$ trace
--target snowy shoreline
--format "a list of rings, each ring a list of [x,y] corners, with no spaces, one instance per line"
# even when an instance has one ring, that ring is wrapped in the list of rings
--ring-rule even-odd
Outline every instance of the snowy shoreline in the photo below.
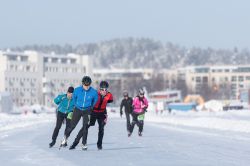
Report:
[[[224,131],[235,132],[250,133],[250,110],[243,110],[241,111],[214,112],[185,112],[175,111],[170,114],[166,112],[162,114],[156,114],[150,111],[146,113],[145,120],[146,123],[156,123],[159,125],[166,126],[168,125],[180,127],[191,127],[204,129],[219,130]],[[56,117],[54,113],[47,114],[49,113],[34,114],[30,113],[26,115],[24,114],[15,115],[11,114],[0,113],[0,131],[6,131],[15,129],[20,128],[25,128],[25,127],[43,123],[48,123],[56,121]],[[110,119],[115,118],[120,119],[118,112],[114,113],[110,112],[108,114]],[[125,120],[125,116],[123,116],[122,120]]]
[[[243,111],[212,112],[185,112],[175,111],[170,114],[165,113],[161,114],[156,114],[152,112],[150,112],[147,114],[145,119],[146,123],[151,122],[168,125],[181,127],[181,126],[198,128],[227,131],[237,132],[250,133],[250,111],[248,110],[241,110]]]
[[[47,123],[52,121],[55,120],[55,114],[48,114],[44,113],[40,114],[33,114],[31,113],[26,115],[24,114],[10,114],[0,113],[0,132],[5,131],[7,131],[19,128],[23,128],[34,125],[42,123]]]

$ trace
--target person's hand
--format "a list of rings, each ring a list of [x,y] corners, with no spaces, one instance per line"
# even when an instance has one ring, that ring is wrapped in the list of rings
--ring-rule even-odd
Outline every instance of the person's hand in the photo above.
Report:
[[[120,111],[120,117],[122,118],[123,113],[124,112]]]
[[[104,122],[106,125],[108,116],[107,114],[103,115],[105,116]]]

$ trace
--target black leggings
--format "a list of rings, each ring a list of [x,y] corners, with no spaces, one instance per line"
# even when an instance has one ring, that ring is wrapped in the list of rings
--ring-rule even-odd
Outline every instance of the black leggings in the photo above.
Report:
[[[125,112],[127,124],[127,131],[130,131],[131,126],[130,125],[130,117],[132,114],[127,112],[126,110]]]
[[[67,113],[65,114],[59,111],[57,111],[57,116],[56,125],[52,136],[52,140],[55,141],[56,141],[58,134],[64,120],[65,118],[66,120],[66,125],[64,133],[65,134],[67,129],[70,127],[70,119],[67,119],[67,115],[68,115]]]
[[[132,114],[133,119],[131,124],[130,131],[132,134],[135,124],[139,127],[139,132],[142,132],[143,131],[144,121],[142,120],[138,120],[138,116],[141,114],[137,114],[133,113]]]
[[[70,126],[67,130],[66,129],[65,135],[67,139],[78,123],[82,116],[83,120],[82,131],[82,134],[83,139],[82,142],[84,144],[88,143],[87,142],[88,129],[89,117],[91,111],[89,110],[85,110],[83,111],[76,108],[75,108],[73,112],[73,114]]]
[[[102,142],[104,134],[104,127],[106,123],[105,122],[106,117],[104,113],[95,113],[93,112],[90,117],[90,122],[88,126],[88,127],[93,126],[94,126],[96,121],[98,122],[99,129],[98,134],[98,139],[97,144],[98,146],[102,146]],[[80,142],[81,137],[83,137],[83,132],[84,128],[82,127],[80,131],[78,133],[75,139],[73,144],[76,145]]]

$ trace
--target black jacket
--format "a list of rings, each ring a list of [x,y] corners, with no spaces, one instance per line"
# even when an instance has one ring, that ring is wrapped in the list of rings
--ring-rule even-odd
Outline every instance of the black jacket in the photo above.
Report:
[[[122,112],[122,108],[125,107],[125,112],[130,113],[132,112],[132,108],[133,100],[131,97],[127,97],[129,98],[127,99],[124,98],[121,103],[120,106],[120,112]]]

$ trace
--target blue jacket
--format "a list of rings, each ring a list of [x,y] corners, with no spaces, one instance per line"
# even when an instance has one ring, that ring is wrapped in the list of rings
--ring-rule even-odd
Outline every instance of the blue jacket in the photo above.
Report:
[[[78,86],[80,87],[75,88],[73,95],[73,100],[76,108],[83,111],[88,110],[93,108],[96,103],[98,99],[98,95],[97,90],[91,87],[86,91],[82,86]]]
[[[72,112],[74,107],[74,103],[73,99],[69,99],[67,98],[67,94],[61,94],[63,95],[59,95],[54,99],[54,103],[58,105],[58,111],[59,111],[66,114],[67,113]]]

